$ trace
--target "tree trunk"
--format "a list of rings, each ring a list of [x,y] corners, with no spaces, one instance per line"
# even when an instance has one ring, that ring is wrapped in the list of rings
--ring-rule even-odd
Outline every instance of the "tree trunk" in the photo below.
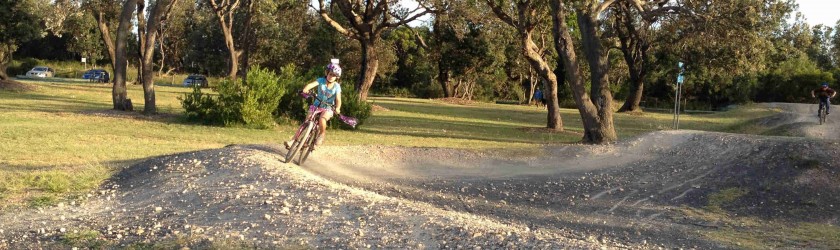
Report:
[[[629,85],[630,91],[624,103],[618,112],[641,112],[640,104],[644,91],[644,81],[647,71],[647,52],[650,47],[646,40],[647,28],[649,23],[644,19],[636,28],[629,3],[623,3],[618,5],[618,12],[614,15],[615,19],[615,29],[620,46],[625,62],[628,66],[628,71],[630,80]]]
[[[546,82],[546,88],[543,92],[543,96],[546,100],[546,104],[548,112],[547,117],[547,128],[559,131],[563,131],[564,130],[559,110],[559,104],[557,92],[558,81],[556,76],[547,63],[538,52],[537,45],[532,41],[530,32],[524,32],[520,31],[525,57],[542,80]]]
[[[137,76],[138,78],[135,84],[142,84],[146,81],[144,79],[146,75],[142,73],[146,67],[145,64],[145,51],[147,40],[146,33],[145,4],[145,0],[138,0],[136,13],[137,17],[138,35],[139,45],[137,49],[138,53],[138,72]]]
[[[609,64],[607,51],[603,50],[597,25],[598,25],[597,14],[590,11],[577,11],[578,22],[581,32],[582,42],[588,63],[590,65],[591,97],[598,112],[599,122],[595,125],[599,128],[585,131],[584,136],[584,141],[599,143],[614,141],[618,139],[613,124],[613,101],[612,94],[609,88],[609,83],[608,72]]]
[[[116,70],[116,65],[115,46],[110,34],[110,31],[107,23],[105,20],[104,13],[100,12],[97,15],[97,21],[98,25],[101,35],[101,37],[104,43],[110,59],[111,63],[112,71],[115,72]]]
[[[255,0],[246,0],[246,5],[248,8],[245,19],[245,37],[244,42],[243,57],[242,59],[244,71],[242,75],[243,81],[247,81],[247,72],[250,68],[250,53],[253,47],[252,45],[254,40],[256,37],[255,29],[252,27],[253,23],[254,5]]]
[[[372,40],[362,41],[362,52],[364,56],[363,58],[362,65],[363,72],[360,76],[360,80],[356,86],[359,96],[358,95],[359,100],[363,101],[367,100],[368,92],[373,83],[375,79],[376,73],[378,69],[378,57]]]
[[[146,41],[142,50],[142,56],[141,60],[142,69],[141,74],[143,78],[144,99],[145,103],[144,108],[144,113],[148,115],[155,114],[157,113],[156,104],[156,97],[154,87],[154,71],[153,58],[156,46],[155,45],[162,17],[170,10],[171,5],[178,1],[176,0],[158,0],[150,13],[148,23],[145,24],[146,28],[144,40]]]
[[[641,111],[640,107],[640,103],[643,95],[643,90],[644,86],[643,81],[633,74],[630,74],[630,92],[622,107],[617,112],[634,112]]]
[[[120,17],[120,22],[118,28],[115,49],[115,57],[116,59],[114,73],[114,83],[112,91],[112,96],[114,109],[119,110],[128,111],[133,110],[130,99],[127,98],[126,79],[127,64],[126,55],[127,40],[130,27],[131,27],[131,17],[135,10],[137,0],[125,0]]]
[[[12,56],[13,52],[11,50],[9,45],[4,45],[0,44],[0,57],[0,80],[9,80],[9,77],[7,71],[7,66],[12,60]]]
[[[226,48],[229,50],[229,77],[233,80],[237,79],[239,60],[242,51],[237,51],[235,46],[234,39],[232,33],[231,27],[228,27],[223,25],[222,29],[224,36]]]
[[[591,92],[599,95],[599,100],[593,103],[588,94],[582,80],[579,62],[575,50],[573,41],[566,20],[566,12],[561,0],[550,0],[552,11],[553,31],[555,39],[555,48],[559,54],[558,60],[562,60],[562,62],[557,64],[563,65],[566,76],[566,80],[569,84],[579,110],[584,128],[584,135],[582,139],[584,142],[595,143],[601,143],[615,140],[615,133],[612,124],[611,108],[603,108],[599,109],[599,107],[610,107],[611,95],[606,88],[607,93],[605,95],[603,87],[604,78],[592,79],[593,88],[597,90]],[[581,33],[586,36],[584,43],[592,41],[591,32],[594,32],[594,26],[583,27],[588,23],[579,23],[581,26]],[[604,69],[597,64],[592,66],[596,71]]]
[[[158,41],[160,53],[160,59],[159,64],[158,75],[163,75],[164,73],[166,53],[164,43],[164,38],[163,31],[159,31],[158,37]]]
[[[444,97],[453,97],[454,95],[449,70],[446,69],[439,65],[443,64],[439,62],[438,79],[438,81],[442,88],[444,93]]]
[[[441,50],[441,46],[432,46],[433,51],[434,49],[434,54],[438,56],[437,62],[438,66],[438,75],[437,80],[441,87],[445,98],[454,97],[454,91],[452,87],[451,77],[451,73],[449,69],[445,65],[442,59],[443,57]],[[432,34],[434,38],[434,41],[440,41],[442,38],[442,33],[443,25],[442,20],[448,15],[446,11],[442,11],[434,20]]]

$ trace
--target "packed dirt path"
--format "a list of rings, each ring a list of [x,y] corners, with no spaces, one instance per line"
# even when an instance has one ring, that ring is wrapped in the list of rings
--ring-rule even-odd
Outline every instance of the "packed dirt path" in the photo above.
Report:
[[[761,121],[776,127],[811,133],[819,138],[746,135],[683,130],[654,132],[609,145],[552,145],[526,150],[468,150],[374,146],[322,147],[302,166],[280,161],[285,151],[276,145],[242,145],[150,158],[126,168],[81,202],[40,209],[21,209],[0,214],[0,248],[53,248],[110,246],[121,247],[163,242],[169,247],[209,248],[230,245],[264,248],[392,248],[430,249],[447,248],[539,249],[686,248],[711,249],[741,248],[740,243],[715,236],[721,233],[736,234],[756,229],[737,218],[744,218],[783,225],[814,224],[840,226],[840,170],[840,140],[836,140],[836,121],[814,128],[796,104],[767,104],[784,112]],[[830,240],[812,242],[773,242],[772,247],[839,248]],[[75,241],[84,233],[95,235]]]
[[[818,122],[817,112],[818,108],[818,104],[803,104],[781,103],[767,103],[767,107],[783,111],[779,114],[764,120],[763,125],[770,126],[788,132],[788,135],[820,139],[827,139],[840,140],[840,110],[840,106],[832,105],[830,110],[836,112],[827,116],[826,123],[821,125]]]

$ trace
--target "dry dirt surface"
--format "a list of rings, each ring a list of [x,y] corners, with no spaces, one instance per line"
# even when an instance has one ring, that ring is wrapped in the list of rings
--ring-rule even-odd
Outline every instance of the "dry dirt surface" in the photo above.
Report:
[[[69,236],[95,231],[97,241],[113,248],[147,243],[174,241],[193,248],[213,247],[214,243],[234,241],[245,246],[261,248],[419,248],[564,249],[739,248],[706,238],[703,233],[722,227],[725,222],[688,216],[685,212],[713,208],[737,215],[777,221],[840,224],[840,143],[835,136],[839,125],[829,116],[829,124],[812,126],[818,121],[806,116],[807,106],[788,104],[767,104],[783,112],[766,123],[807,132],[806,137],[761,136],[692,131],[660,131],[608,145],[552,145],[533,150],[465,150],[374,146],[322,147],[303,166],[281,163],[285,150],[276,145],[233,145],[223,148],[156,157],[127,167],[82,201],[47,208],[6,211],[0,214],[0,248],[68,248]],[[710,197],[725,190],[740,190],[738,199],[710,205]]]
[[[22,83],[17,81],[11,80],[0,80],[0,90],[13,91],[18,91],[16,92],[34,90],[36,87],[30,84]]]

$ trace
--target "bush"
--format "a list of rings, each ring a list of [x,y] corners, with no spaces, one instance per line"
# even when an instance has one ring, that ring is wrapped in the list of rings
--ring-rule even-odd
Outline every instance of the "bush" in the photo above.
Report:
[[[370,117],[372,113],[372,107],[369,103],[358,100],[356,92],[352,84],[342,84],[342,105],[341,110],[343,115],[350,116],[358,119],[357,127],[362,125],[366,119]],[[344,129],[350,129],[353,128],[341,122],[337,114],[334,119],[331,120],[329,126],[332,127],[338,127]]]
[[[313,81],[308,79],[315,79],[319,74],[317,69],[314,69],[301,77],[286,76],[284,73],[284,77],[291,80],[284,86],[286,95],[280,98],[279,104],[274,116],[280,119],[284,119],[288,122],[292,123],[301,121],[305,119],[308,103],[297,94],[303,89],[304,85]]]
[[[7,74],[12,77],[19,75],[24,75],[30,70],[36,66],[41,65],[41,64],[37,59],[31,58],[25,58],[18,61],[11,62],[7,69]]]
[[[211,95],[202,93],[199,85],[193,85],[193,92],[184,95],[184,97],[177,97],[181,102],[188,120],[195,121],[199,121],[205,124],[221,124],[222,121],[220,113],[217,107],[218,105],[216,100]]]
[[[218,86],[217,90],[219,94],[217,98],[202,94],[199,88],[194,88],[194,92],[186,94],[181,100],[189,119],[198,120],[211,124],[223,124],[227,126],[238,125],[255,128],[267,128],[274,125],[273,114],[277,108],[277,104],[286,91],[286,87],[292,80],[286,77],[294,75],[294,67],[287,67],[280,70],[283,77],[278,76],[272,71],[253,66],[247,73],[247,81],[235,80],[224,80]]]

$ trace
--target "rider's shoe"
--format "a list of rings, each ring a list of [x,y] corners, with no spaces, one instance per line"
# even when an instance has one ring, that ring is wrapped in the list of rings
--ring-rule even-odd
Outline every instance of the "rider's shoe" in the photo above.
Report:
[[[289,150],[291,147],[291,143],[288,141],[284,141],[284,143],[283,143],[286,149]]]

